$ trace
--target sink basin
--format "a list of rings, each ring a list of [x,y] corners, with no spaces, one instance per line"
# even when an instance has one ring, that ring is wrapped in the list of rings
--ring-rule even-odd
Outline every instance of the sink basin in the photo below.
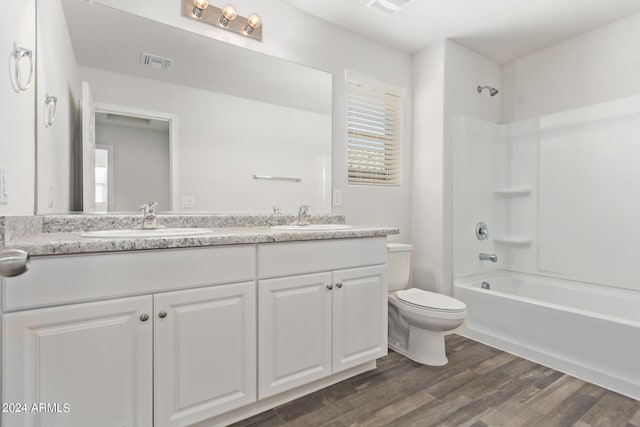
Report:
[[[275,230],[300,231],[329,231],[346,230],[354,227],[350,225],[340,224],[310,224],[302,226],[296,225],[286,225],[272,226],[271,228]]]
[[[162,228],[160,229],[146,229],[148,230],[136,229],[104,230],[82,233],[80,237],[97,238],[136,238],[159,237],[178,237],[200,235],[210,233],[211,229],[199,228]]]

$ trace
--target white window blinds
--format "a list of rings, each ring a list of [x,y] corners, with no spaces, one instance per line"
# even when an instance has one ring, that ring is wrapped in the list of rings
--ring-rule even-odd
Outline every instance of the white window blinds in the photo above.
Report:
[[[391,186],[400,186],[402,170],[401,160],[402,118],[403,94],[388,89],[370,82],[363,82],[347,72],[348,98],[348,184],[355,184]]]

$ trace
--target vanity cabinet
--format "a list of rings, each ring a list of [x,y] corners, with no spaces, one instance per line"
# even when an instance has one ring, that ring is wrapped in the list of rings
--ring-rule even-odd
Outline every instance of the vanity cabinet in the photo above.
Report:
[[[387,310],[388,304],[387,265],[337,271],[333,273],[334,288],[332,292],[333,302],[332,310],[333,328],[333,353],[332,365],[334,373],[356,366],[370,360],[374,360],[387,354],[387,329],[388,323]]]
[[[255,281],[242,283],[166,293],[154,296],[154,392],[155,427],[186,426],[256,401],[256,306]]]
[[[387,285],[386,242],[355,240],[338,241],[291,243],[259,247],[259,276],[284,274],[291,271],[299,272],[323,267],[327,268],[380,262],[378,265],[258,280],[259,325],[258,340],[258,397],[263,399],[378,358],[387,354]],[[319,250],[325,255],[318,260]],[[266,262],[278,260],[276,265]],[[295,261],[287,265],[286,259]]]
[[[374,367],[372,361],[387,353],[387,292],[386,237],[375,237],[263,244],[34,257],[26,275],[2,280],[2,400],[6,403],[28,403],[28,411],[2,414],[2,426],[129,427],[178,427],[194,425],[225,425],[336,381]],[[47,403],[46,412],[31,411],[31,404]]]
[[[256,341],[255,246],[242,246],[33,258],[30,270],[22,276],[3,280],[4,307],[14,311],[3,315],[3,402],[28,403],[28,412],[3,414],[2,426],[129,427],[187,426],[256,401]],[[59,403],[60,413],[30,412],[34,403]],[[54,301],[63,303],[50,308],[20,309]],[[73,298],[104,299],[96,302],[64,304]],[[141,296],[121,297],[126,293],[146,293]],[[69,411],[64,412],[63,403],[69,403]]]
[[[152,296],[143,296],[11,313],[3,316],[3,403],[25,405],[24,410],[3,412],[2,426],[152,426],[153,325],[151,320]],[[34,404],[46,403],[56,405],[43,412],[32,411]]]
[[[331,272],[259,281],[259,378],[259,398],[264,398],[330,375],[332,371],[332,294],[328,288],[332,283]]]

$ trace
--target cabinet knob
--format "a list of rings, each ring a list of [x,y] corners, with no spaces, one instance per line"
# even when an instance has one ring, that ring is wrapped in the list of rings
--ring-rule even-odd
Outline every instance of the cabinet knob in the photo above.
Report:
[[[328,284],[327,287],[328,290],[332,290],[333,289],[333,285],[332,284]]]
[[[167,317],[167,312],[164,311],[160,311],[159,313],[159,317],[162,318],[162,319]]]
[[[140,316],[140,320],[143,322],[147,321],[149,319],[149,315],[147,314],[141,314]]]
[[[342,283],[338,283],[336,284],[337,288],[341,289],[343,286],[343,284]]]

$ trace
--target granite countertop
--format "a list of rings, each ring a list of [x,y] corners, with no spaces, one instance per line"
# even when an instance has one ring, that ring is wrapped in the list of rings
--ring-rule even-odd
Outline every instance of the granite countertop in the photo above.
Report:
[[[163,237],[107,238],[81,237],[84,232],[99,230],[128,229],[139,225],[141,217],[133,215],[52,215],[21,217],[0,217],[0,236],[4,247],[26,250],[31,256],[111,252],[229,245],[352,238],[386,236],[400,233],[397,228],[387,227],[355,226],[349,229],[313,231],[299,230],[293,231],[270,228],[270,226],[290,223],[295,219],[293,215],[281,215],[240,214],[236,215],[158,215],[159,225],[172,228],[197,228],[210,229],[209,233],[189,236]],[[345,224],[345,216],[332,214],[311,215],[311,224]]]
[[[371,237],[391,235],[399,232],[397,228],[366,227],[355,227],[345,230],[325,231],[292,231],[276,230],[264,227],[241,227],[237,228],[212,228],[210,233],[184,237],[117,238],[93,238],[81,237],[82,232],[65,233],[40,233],[12,243],[12,248],[25,250],[32,256],[124,251],[179,248],[226,245],[266,243],[351,238]]]

